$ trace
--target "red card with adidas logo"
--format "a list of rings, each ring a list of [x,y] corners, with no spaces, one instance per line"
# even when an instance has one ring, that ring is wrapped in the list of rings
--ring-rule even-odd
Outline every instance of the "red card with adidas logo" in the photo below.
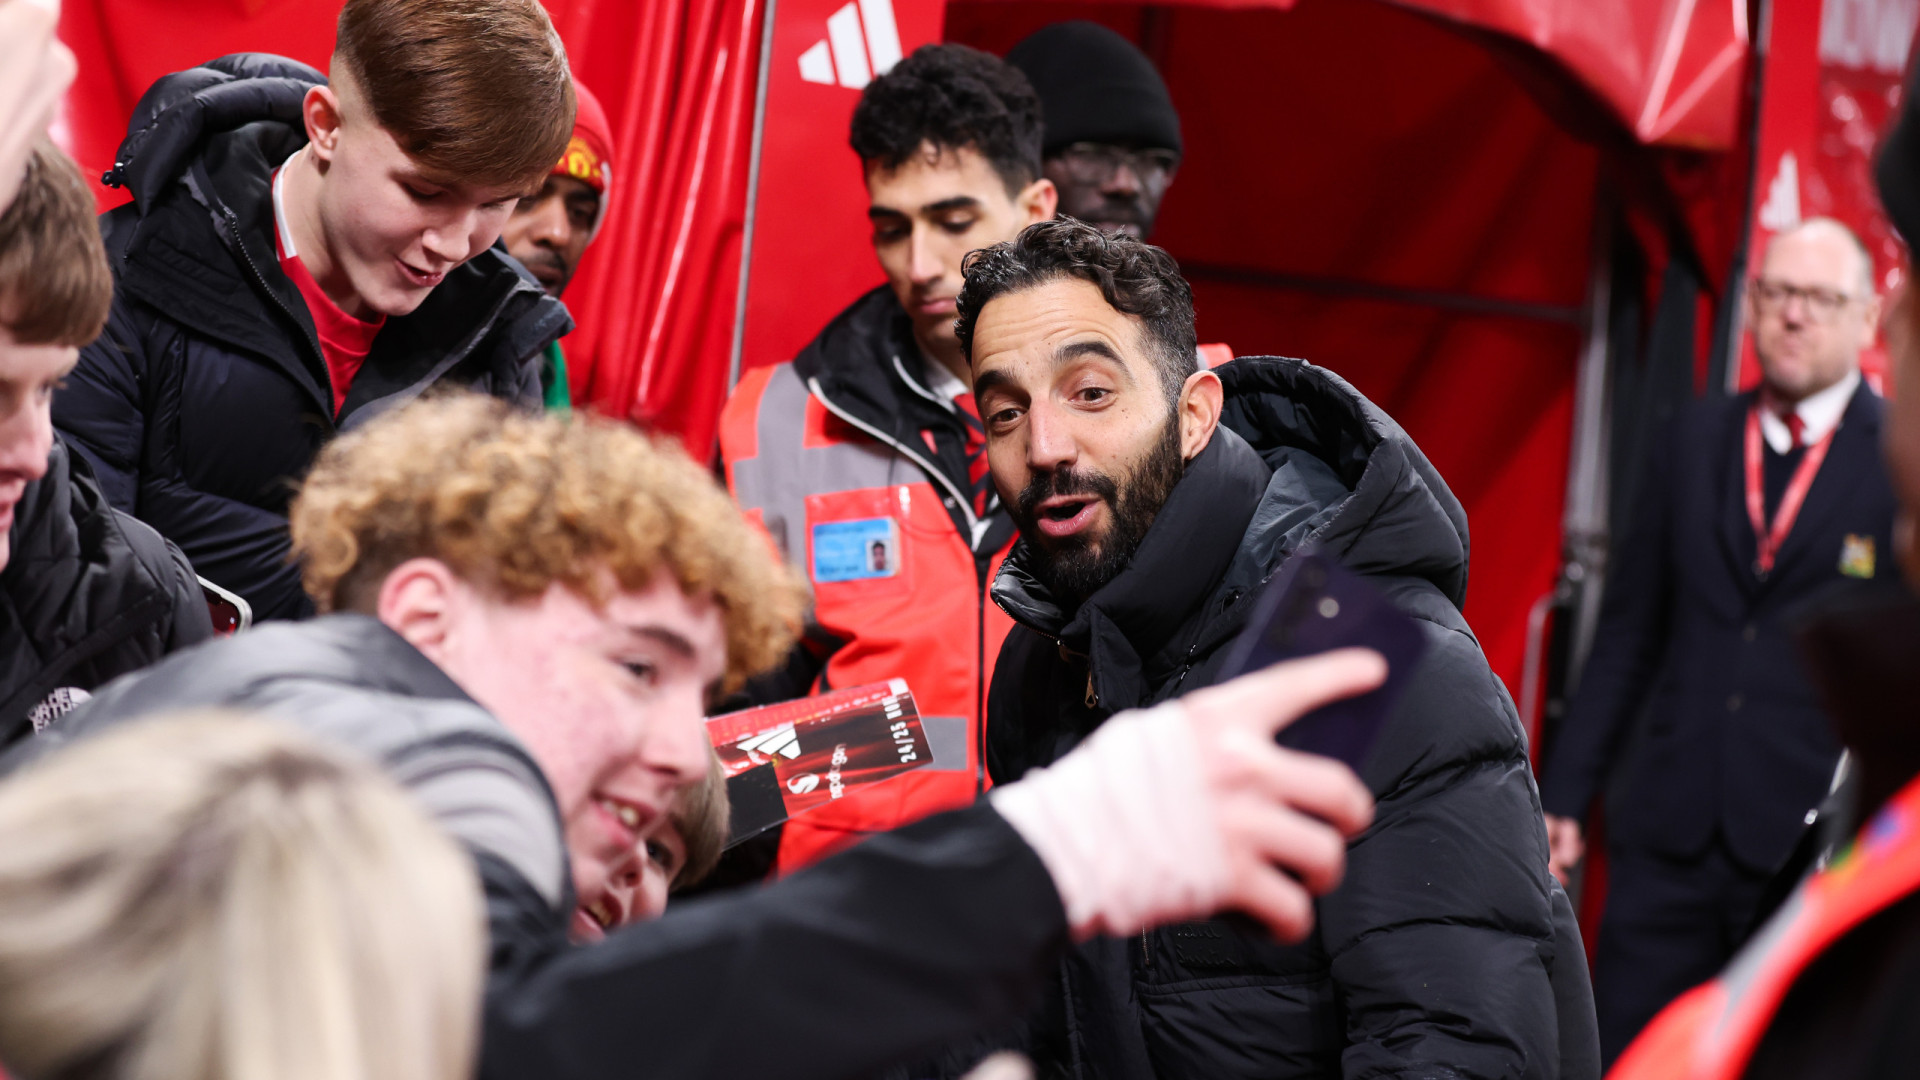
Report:
[[[803,813],[860,792],[930,763],[932,756],[912,694],[904,680],[896,679],[709,718],[708,734],[726,771],[731,812],[730,846]]]

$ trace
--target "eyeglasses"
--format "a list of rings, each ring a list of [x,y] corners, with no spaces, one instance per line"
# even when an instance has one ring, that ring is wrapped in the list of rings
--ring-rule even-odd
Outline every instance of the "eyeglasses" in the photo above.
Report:
[[[1082,142],[1071,144],[1058,153],[1058,157],[1074,181],[1085,183],[1104,183],[1110,181],[1124,165],[1144,186],[1156,189],[1165,187],[1171,180],[1179,164],[1179,154],[1167,149],[1136,149],[1108,144]]]
[[[1771,314],[1784,310],[1790,301],[1797,298],[1803,302],[1804,309],[1814,321],[1828,321],[1849,305],[1863,299],[1840,291],[1813,287],[1801,287],[1757,277],[1749,282],[1749,293],[1756,307],[1762,312]]]

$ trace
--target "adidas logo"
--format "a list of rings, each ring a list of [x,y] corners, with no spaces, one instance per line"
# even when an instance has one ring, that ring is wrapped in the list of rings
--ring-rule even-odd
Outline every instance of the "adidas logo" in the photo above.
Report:
[[[797,733],[790,725],[772,732],[745,740],[736,744],[739,750],[770,756],[779,755],[791,759],[799,758],[801,752]]]
[[[891,0],[850,0],[827,19],[827,37],[808,48],[799,57],[801,78],[809,82],[861,90],[876,76],[884,74],[902,59],[902,50]]]
[[[1802,220],[1797,160],[1793,151],[1782,154],[1776,175],[1768,188],[1768,194],[1758,213],[1759,223],[1768,230],[1777,233],[1798,225]]]

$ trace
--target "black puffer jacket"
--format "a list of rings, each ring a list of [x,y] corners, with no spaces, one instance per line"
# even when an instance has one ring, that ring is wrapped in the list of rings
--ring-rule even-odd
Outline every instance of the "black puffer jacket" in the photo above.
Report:
[[[75,696],[71,690],[90,691],[116,677],[151,664],[170,652],[209,638],[213,634],[208,610],[193,570],[178,550],[145,525],[110,508],[81,461],[57,440],[52,447],[47,475],[27,486],[6,539],[11,550],[0,576],[0,746],[11,745],[54,718]]]
[[[137,106],[113,176],[135,199],[101,221],[117,289],[104,336],[87,348],[54,405],[55,424],[89,460],[113,505],[146,521],[183,549],[201,575],[248,598],[258,618],[296,617],[311,610],[288,555],[286,512],[294,486],[327,438],[441,383],[461,384],[538,407],[540,350],[572,326],[565,310],[497,246],[450,272],[414,313],[387,321],[336,417],[329,378],[308,309],[277,261],[270,181],[273,169],[305,143],[299,104],[321,73],[288,59],[239,53],[158,80]]]
[[[1566,897],[1548,873],[1541,812],[1514,706],[1461,617],[1468,553],[1465,514],[1430,464],[1394,422],[1332,373],[1297,360],[1257,357],[1216,368],[1227,389],[1223,423],[1171,494],[1128,569],[1073,612],[1061,609],[1027,569],[1032,550],[1019,543],[995,583],[995,597],[1021,625],[1006,640],[990,694],[989,767],[997,783],[1056,760],[1111,714],[1213,684],[1259,588],[1296,552],[1314,548],[1365,574],[1422,624],[1431,649],[1362,776],[1378,800],[1377,823],[1351,844],[1345,883],[1317,905],[1317,929],[1306,943],[1286,947],[1228,920],[1170,926],[1127,941],[1099,938],[1077,949],[1064,964],[1062,997],[1025,1038],[1048,1074],[1092,1078],[1456,1077],[1585,1080],[1600,1073],[1592,1006],[1581,942]]]

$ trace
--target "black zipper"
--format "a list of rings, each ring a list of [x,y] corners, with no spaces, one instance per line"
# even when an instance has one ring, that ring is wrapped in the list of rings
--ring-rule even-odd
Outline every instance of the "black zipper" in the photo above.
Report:
[[[222,218],[227,226],[230,240],[259,287],[294,326],[302,331],[301,337],[319,360],[321,371],[328,371],[324,355],[316,338],[305,330],[297,316],[285,302],[272,288],[244,245],[236,214],[222,202],[221,207]],[[330,426],[338,427],[331,404],[329,400],[323,404],[322,412],[327,416]],[[328,372],[328,385],[322,389],[331,394],[331,373]]]

